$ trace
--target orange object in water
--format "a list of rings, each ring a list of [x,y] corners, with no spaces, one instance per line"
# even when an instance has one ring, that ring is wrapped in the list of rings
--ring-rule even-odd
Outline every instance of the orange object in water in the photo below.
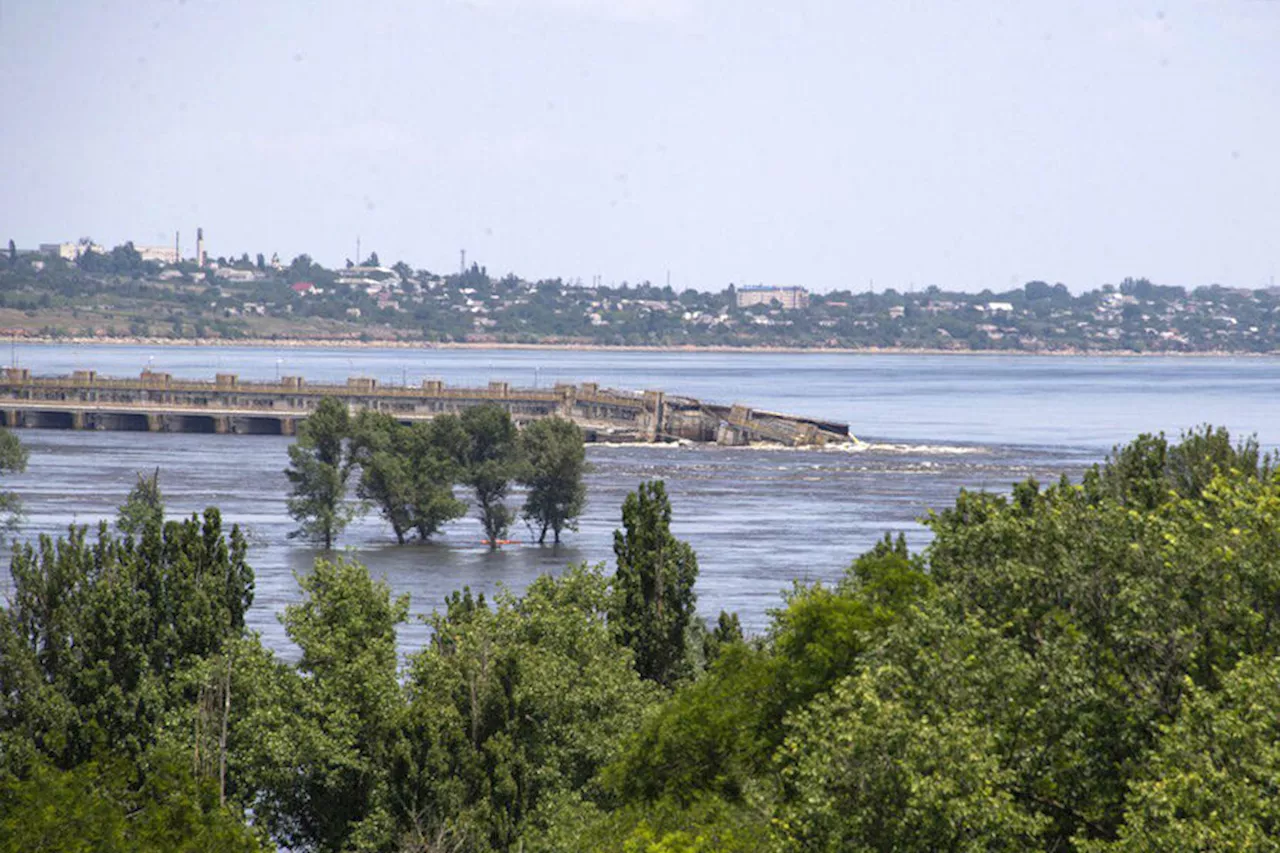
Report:
[[[496,545],[509,545],[522,544],[520,540],[498,540]],[[480,544],[487,545],[492,545],[491,541],[482,539]]]

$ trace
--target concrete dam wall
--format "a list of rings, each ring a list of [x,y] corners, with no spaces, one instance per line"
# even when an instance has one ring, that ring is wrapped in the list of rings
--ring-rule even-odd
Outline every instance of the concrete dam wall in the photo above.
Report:
[[[742,404],[720,405],[657,391],[635,392],[601,388],[595,383],[559,384],[549,389],[512,388],[507,382],[491,382],[484,388],[454,388],[438,380],[426,380],[419,386],[379,385],[375,379],[354,376],[344,384],[312,384],[297,376],[285,376],[276,381],[244,381],[234,374],[217,374],[212,381],[173,378],[169,373],[145,370],[137,378],[110,378],[88,369],[53,377],[32,376],[27,368],[9,367],[0,379],[0,414],[6,427],[290,435],[325,396],[345,401],[353,413],[368,409],[384,412],[406,423],[489,403],[503,406],[518,424],[554,415],[572,420],[583,429],[588,441],[633,442],[689,441],[734,446],[766,441],[794,447],[814,447],[853,441],[845,424],[755,410]]]

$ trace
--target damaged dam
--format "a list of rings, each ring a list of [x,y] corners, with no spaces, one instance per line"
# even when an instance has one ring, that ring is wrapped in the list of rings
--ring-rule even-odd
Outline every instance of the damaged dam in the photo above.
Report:
[[[816,447],[853,442],[847,424],[758,410],[742,404],[723,405],[653,390],[641,392],[602,388],[596,383],[558,384],[551,388],[519,388],[498,380],[480,388],[451,387],[439,380],[425,380],[419,385],[380,385],[374,378],[352,377],[343,384],[313,384],[296,375],[272,381],[245,381],[235,374],[219,373],[211,380],[178,379],[166,372],[145,370],[135,378],[111,378],[87,369],[60,376],[32,376],[28,368],[8,367],[0,378],[0,414],[6,427],[228,434],[292,435],[323,397],[334,397],[346,403],[353,413],[368,409],[383,412],[407,423],[484,404],[502,405],[519,425],[556,415],[576,422],[591,442],[693,442],[737,446],[763,442],[793,447]]]

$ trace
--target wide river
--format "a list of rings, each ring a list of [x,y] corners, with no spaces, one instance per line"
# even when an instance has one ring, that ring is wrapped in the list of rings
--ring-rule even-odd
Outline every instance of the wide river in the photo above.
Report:
[[[132,376],[148,366],[184,377],[209,378],[219,370],[258,380],[293,373],[318,382],[362,374],[389,385],[437,377],[452,385],[477,385],[499,378],[521,386],[588,381],[634,390],[657,389],[718,401],[845,421],[865,444],[858,452],[729,449],[714,447],[591,446],[587,512],[561,547],[512,546],[490,554],[472,517],[451,524],[436,543],[398,547],[375,512],[350,527],[340,543],[411,600],[414,614],[431,613],[454,588],[522,590],[538,574],[579,562],[612,562],[612,538],[625,494],[646,479],[665,479],[674,507],[673,530],[699,553],[699,607],[711,618],[721,609],[737,611],[750,631],[761,632],[792,582],[830,581],[885,531],[905,531],[914,547],[928,541],[918,518],[950,504],[960,488],[1005,490],[1017,479],[1071,477],[1141,431],[1170,433],[1205,422],[1226,425],[1237,435],[1255,434],[1268,449],[1280,445],[1280,358],[1114,358],[585,351],[74,346],[19,344],[11,356],[38,375],[91,367],[106,375]],[[299,596],[295,573],[307,571],[317,552],[286,538],[292,526],[284,507],[287,438],[27,430],[20,433],[31,453],[28,471],[3,482],[22,496],[27,514],[19,535],[26,538],[112,517],[140,472],[161,468],[161,486],[171,513],[191,513],[213,504],[249,532],[257,586],[251,622],[269,644],[288,656],[293,653],[276,615]],[[400,631],[402,648],[411,651],[427,638],[427,628],[416,619]]]

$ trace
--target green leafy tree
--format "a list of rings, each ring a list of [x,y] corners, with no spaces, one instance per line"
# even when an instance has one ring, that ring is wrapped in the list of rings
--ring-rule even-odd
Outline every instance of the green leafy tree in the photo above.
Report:
[[[248,756],[241,760],[244,786],[259,793],[252,804],[255,816],[270,828],[274,837],[294,850],[388,849],[392,835],[388,784],[396,733],[404,708],[397,672],[396,627],[408,618],[408,596],[393,597],[385,581],[375,581],[360,563],[319,559],[310,573],[297,578],[305,596],[301,603],[286,607],[282,620],[290,638],[302,651],[296,670],[275,671],[259,666],[264,696],[242,722],[241,743]]]
[[[156,744],[162,720],[186,704],[187,677],[200,662],[220,654],[225,644],[243,631],[245,614],[253,596],[253,575],[245,560],[246,546],[237,527],[224,537],[219,513],[212,508],[200,517],[145,529],[140,539],[115,538],[103,522],[95,543],[86,542],[85,527],[73,527],[65,540],[42,536],[36,546],[26,542],[15,547],[11,568],[13,587],[8,606],[0,611],[0,732],[0,776],[42,754],[64,770],[106,751],[135,760]]]
[[[1105,495],[1135,508],[1150,510],[1176,496],[1197,498],[1216,474],[1235,471],[1246,477],[1265,477],[1271,472],[1272,460],[1261,454],[1256,438],[1250,438],[1234,445],[1226,428],[1206,426],[1185,432],[1178,443],[1172,445],[1164,435],[1143,434],[1123,447],[1115,448],[1104,466],[1096,466],[1087,473],[1083,484],[1096,500]]]
[[[289,534],[291,538],[304,538],[320,544],[327,550],[355,516],[357,508],[345,499],[351,466],[343,445],[351,430],[348,408],[336,398],[326,397],[299,427],[297,441],[288,448],[290,464],[285,473],[293,487],[287,503],[289,513],[299,524],[299,528]]]
[[[505,503],[511,481],[520,474],[519,444],[515,425],[506,409],[493,403],[466,409],[461,416],[461,425],[469,439],[465,457],[467,482],[474,491],[486,540],[491,549],[497,549],[508,530],[515,514]]]
[[[930,576],[942,594],[939,601],[953,626],[972,622],[995,633],[986,648],[1003,648],[1007,659],[999,678],[993,665],[960,676],[943,660],[931,673],[912,663],[922,713],[955,712],[955,703],[939,707],[940,696],[954,695],[961,708],[982,709],[1008,749],[1002,760],[1019,771],[1013,786],[1020,800],[1053,821],[1046,846],[1113,838],[1125,822],[1125,798],[1162,730],[1178,718],[1189,685],[1215,691],[1243,654],[1274,653],[1280,646],[1280,626],[1269,616],[1280,597],[1280,544],[1272,533],[1279,522],[1276,480],[1246,469],[1219,470],[1211,461],[1217,442],[1192,441],[1168,448],[1142,436],[1079,486],[1064,482],[1044,490],[1032,481],[1016,485],[1010,498],[963,493],[954,507],[929,521],[936,536],[929,549]],[[1183,494],[1168,475],[1170,456],[1184,456],[1183,470],[1220,472]],[[903,662],[921,657],[918,648],[940,646],[942,633],[914,637],[893,654]]]
[[[413,459],[408,446],[409,430],[388,414],[367,410],[361,412],[352,424],[350,449],[352,462],[360,467],[360,478],[357,485],[357,496],[372,502],[391,526],[398,542],[403,544],[407,533],[413,529],[413,508],[414,492]]]
[[[776,823],[783,850],[878,851],[1020,851],[1037,848],[1045,819],[1023,809],[1011,792],[1012,774],[1000,761],[995,735],[976,714],[957,713],[935,717],[921,715],[884,687],[895,679],[892,674],[868,673],[842,681],[830,695],[821,696],[789,723],[790,734],[778,755],[785,800]]]
[[[123,534],[129,536],[140,535],[146,528],[163,526],[164,508],[163,498],[159,486],[159,467],[148,477],[144,477],[141,473],[137,473],[137,482],[120,508],[116,524],[118,530]]]
[[[622,510],[623,530],[614,531],[614,548],[617,564],[613,584],[616,601],[611,617],[622,643],[634,651],[637,668],[642,677],[670,687],[691,673],[688,638],[696,610],[695,584],[698,572],[696,555],[688,544],[675,538],[670,531],[671,507],[662,480],[642,484],[625,499]]]
[[[476,851],[521,849],[526,835],[546,825],[548,810],[558,798],[597,794],[596,773],[614,756],[623,735],[636,727],[659,692],[637,676],[627,652],[618,648],[605,618],[610,595],[602,568],[572,567],[558,578],[540,576],[521,597],[501,592],[493,609],[467,592],[450,597],[446,612],[432,616],[432,642],[412,660],[408,682],[410,708],[393,787],[399,828],[407,848]]]
[[[526,464],[522,482],[528,489],[522,517],[537,530],[539,543],[543,543],[549,530],[553,533],[555,543],[559,543],[563,529],[577,530],[576,520],[585,507],[586,487],[583,478],[587,470],[584,439],[580,427],[567,419],[552,417],[535,421],[526,426],[520,434],[521,451]]]
[[[357,488],[359,496],[373,502],[391,525],[399,543],[403,543],[410,532],[416,530],[420,539],[427,540],[448,521],[466,514],[466,505],[453,497],[453,486],[462,476],[462,465],[467,439],[456,416],[442,415],[430,422],[404,426],[387,414],[367,411],[361,413],[353,424],[351,454],[353,461],[360,466],[361,475]]]
[[[453,486],[463,479],[468,437],[460,419],[453,415],[439,415],[430,422],[415,424],[411,430],[410,454],[413,461],[413,489],[412,520],[420,539],[425,541],[438,532],[445,523],[465,515],[467,505],[454,497]]]
[[[273,848],[263,845],[237,814],[221,805],[213,786],[194,777],[189,766],[174,756],[163,756],[145,769],[121,760],[93,761],[62,771],[40,762],[25,779],[0,781],[0,849],[11,851],[44,851],[48,853],[171,853],[200,853],[215,850],[231,853],[264,853]]]
[[[28,459],[28,452],[16,435],[10,431],[0,427],[0,475],[7,473],[20,473],[26,470]],[[20,522],[22,513],[22,503],[20,497],[12,491],[0,490],[0,536],[13,532]]]
[[[771,760],[786,735],[785,720],[842,679],[861,670],[865,660],[903,616],[932,595],[932,588],[919,562],[911,559],[901,536],[896,542],[887,537],[852,565],[835,588],[820,584],[797,588],[773,615],[773,623],[763,648],[744,644],[736,619],[723,613],[713,637],[718,647],[705,673],[694,682],[682,685],[626,744],[618,761],[604,771],[607,787],[625,802],[668,802],[687,807],[708,796],[743,805],[756,781],[772,774]]]
[[[1084,845],[1089,853],[1120,853],[1124,851],[1272,851],[1280,849],[1280,728],[1280,659],[1270,656],[1245,658],[1226,678],[1220,691],[1189,685],[1186,702],[1176,722],[1164,731],[1138,779],[1133,783],[1126,801],[1125,822],[1116,841]]]

